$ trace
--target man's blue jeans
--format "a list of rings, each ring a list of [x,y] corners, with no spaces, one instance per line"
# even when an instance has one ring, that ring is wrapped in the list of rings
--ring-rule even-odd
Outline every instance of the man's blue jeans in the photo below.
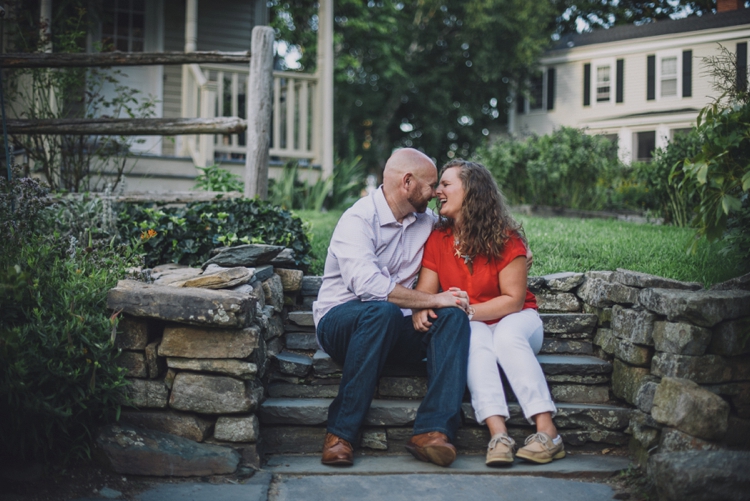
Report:
[[[386,363],[416,365],[427,359],[428,390],[418,410],[413,431],[415,435],[435,431],[445,433],[452,441],[461,422],[461,405],[466,385],[470,329],[467,315],[460,308],[446,308],[435,310],[438,316],[427,333],[422,333],[413,329],[411,316],[404,317],[399,307],[386,301],[363,302],[356,300],[333,307],[320,321],[317,330],[318,339],[324,349],[335,361],[344,367],[338,394],[328,409],[327,431],[355,444],[357,435],[368,411],[382,370]]]

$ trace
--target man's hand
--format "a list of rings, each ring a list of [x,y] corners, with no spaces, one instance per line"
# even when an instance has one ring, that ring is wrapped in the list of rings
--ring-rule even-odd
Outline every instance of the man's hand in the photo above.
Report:
[[[431,319],[437,319],[437,314],[431,309],[425,309],[421,310],[413,310],[412,316],[413,326],[416,331],[421,332],[427,332],[432,324]]]

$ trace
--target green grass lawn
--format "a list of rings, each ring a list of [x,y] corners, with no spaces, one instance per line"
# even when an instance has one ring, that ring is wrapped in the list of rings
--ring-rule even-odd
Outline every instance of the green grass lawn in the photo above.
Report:
[[[522,222],[534,256],[534,264],[530,275],[542,275],[566,271],[583,272],[593,270],[613,270],[623,268],[680,280],[701,282],[707,285],[723,281],[750,271],[737,266],[740,260],[733,256],[725,256],[719,253],[722,247],[719,242],[711,244],[701,240],[695,253],[691,255],[686,251],[694,236],[694,229],[630,223],[613,220],[524,217],[517,218]],[[322,275],[327,248],[332,232],[342,212],[336,211],[325,213],[310,211],[294,211],[304,220],[310,223],[314,258],[310,272],[315,275]]]

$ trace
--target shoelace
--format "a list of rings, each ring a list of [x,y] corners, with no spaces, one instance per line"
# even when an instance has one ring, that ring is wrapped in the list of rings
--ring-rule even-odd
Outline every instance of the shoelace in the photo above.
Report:
[[[498,443],[502,443],[509,447],[513,451],[515,447],[515,443],[513,439],[511,439],[507,434],[503,434],[497,437],[492,438],[488,446],[488,450],[494,450]]]
[[[539,433],[535,433],[526,438],[525,445],[527,445],[535,441],[540,442],[545,448],[550,449],[552,444],[552,442],[546,434]]]

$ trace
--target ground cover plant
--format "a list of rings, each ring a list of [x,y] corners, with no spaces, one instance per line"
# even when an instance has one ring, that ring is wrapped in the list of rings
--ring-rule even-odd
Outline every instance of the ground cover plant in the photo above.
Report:
[[[694,240],[695,234],[693,229],[662,225],[639,224],[614,220],[590,219],[547,218],[519,216],[525,230],[534,254],[534,263],[530,275],[542,275],[565,271],[580,272],[624,268],[679,280],[697,281],[707,285],[719,282],[750,271],[741,264],[739,259],[727,258],[719,254],[721,242],[698,241],[695,253],[688,253],[688,249]],[[327,248],[334,228],[342,212],[317,213],[313,211],[296,211],[298,215],[310,224],[311,241],[313,257],[311,261],[310,274],[322,275]]]
[[[211,251],[217,247],[256,243],[285,246],[294,250],[297,265],[304,269],[308,266],[310,245],[303,221],[288,211],[258,199],[229,199],[212,202],[196,202],[177,207],[146,206],[137,204],[126,204],[120,213],[117,224],[121,237],[130,240],[145,234],[150,237],[144,241],[145,265],[149,267],[167,263],[175,263],[199,266],[211,257]]]

